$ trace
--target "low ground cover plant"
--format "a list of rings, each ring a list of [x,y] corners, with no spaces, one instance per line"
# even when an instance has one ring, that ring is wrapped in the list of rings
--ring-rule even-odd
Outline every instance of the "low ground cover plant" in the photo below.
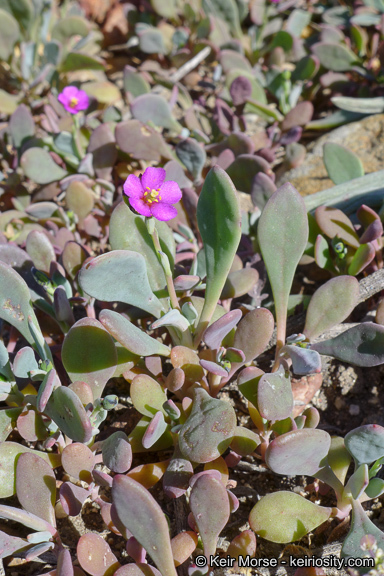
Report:
[[[311,404],[298,402],[292,378],[321,377],[324,356],[362,368],[384,365],[384,329],[380,304],[375,321],[359,321],[344,331],[342,323],[358,312],[357,306],[383,289],[382,172],[366,176],[359,158],[344,146],[330,143],[324,147],[324,163],[335,187],[305,199],[289,182],[278,186],[279,177],[305,160],[304,134],[341,125],[382,109],[382,23],[384,8],[380,2],[357,2],[352,6],[315,1],[193,2],[181,7],[178,2],[110,3],[109,10],[98,16],[92,2],[61,3],[20,0],[0,3],[1,114],[0,151],[0,503],[0,558],[51,563],[51,570],[34,574],[116,576],[208,574],[224,555],[219,539],[240,506],[231,472],[246,458],[282,477],[310,476],[305,494],[273,488],[249,509],[248,524],[228,543],[225,566],[241,568],[246,559],[258,558],[257,543],[260,539],[284,545],[297,542],[329,521],[351,522],[340,555],[363,570],[366,557],[380,570],[384,537],[362,505],[383,495],[384,426],[366,422],[342,437],[322,429],[320,412]],[[91,531],[81,534],[75,551],[67,548],[59,520],[81,515],[87,502],[97,507],[107,529],[122,540],[126,554],[121,557],[101,535]],[[107,426],[119,403],[119,387],[127,385],[135,422],[116,431]],[[323,270],[315,291],[291,293],[303,265]],[[164,511],[164,502],[180,499],[183,514],[178,529]],[[112,43],[106,32],[118,17],[122,23]],[[246,425],[232,396],[234,388],[246,409]],[[299,328],[295,334],[288,325],[293,315]],[[204,62],[203,79],[192,70]]]

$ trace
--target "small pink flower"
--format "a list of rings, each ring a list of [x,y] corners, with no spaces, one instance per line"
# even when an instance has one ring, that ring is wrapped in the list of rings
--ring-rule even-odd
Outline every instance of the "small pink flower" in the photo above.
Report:
[[[58,96],[58,100],[64,107],[69,113],[75,114],[82,110],[88,109],[89,103],[89,98],[85,91],[79,89],[74,86],[66,86],[63,90]]]
[[[152,216],[161,221],[167,221],[173,219],[177,214],[177,210],[171,205],[178,202],[182,197],[181,191],[177,183],[173,181],[165,181],[166,174],[165,169],[149,167],[140,178],[132,174],[129,175],[123,187],[124,193],[129,199],[130,205],[140,214],[147,217]]]

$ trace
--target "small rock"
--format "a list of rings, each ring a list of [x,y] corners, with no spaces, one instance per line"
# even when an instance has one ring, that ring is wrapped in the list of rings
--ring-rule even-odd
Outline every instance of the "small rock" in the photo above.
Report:
[[[349,408],[349,414],[352,416],[357,416],[360,412],[360,406],[355,404],[351,404]]]
[[[337,410],[341,410],[345,405],[345,401],[340,397],[337,397],[335,400],[334,404]]]

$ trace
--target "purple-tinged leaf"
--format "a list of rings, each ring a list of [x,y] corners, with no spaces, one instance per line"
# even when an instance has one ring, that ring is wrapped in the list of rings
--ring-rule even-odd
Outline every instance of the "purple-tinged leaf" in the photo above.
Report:
[[[180,450],[176,446],[175,452],[171,460],[163,477],[163,488],[166,495],[171,498],[177,498],[185,494],[189,486],[189,482],[193,474],[193,468],[190,461],[182,457]]]
[[[154,415],[147,428],[143,436],[142,440],[143,448],[147,449],[151,448],[161,437],[167,429],[167,423],[165,422],[163,412],[158,412]]]
[[[303,429],[301,430],[295,430],[282,435],[275,439],[270,443],[266,452],[265,460],[270,469],[276,473],[290,476],[301,475],[313,476],[321,468],[325,465],[324,461],[328,453],[331,443],[331,439],[328,433],[322,430],[316,429]]]
[[[108,180],[110,179],[113,167],[117,159],[117,152],[115,139],[109,125],[107,124],[100,124],[92,133],[89,141],[88,152],[92,153],[93,157],[93,165],[97,177]]]
[[[172,161],[173,157],[172,152],[159,132],[153,128],[147,126],[138,120],[133,119],[117,123],[115,133],[116,141],[120,149],[125,153],[130,155],[134,158],[139,160],[154,161],[158,163],[162,157]]]
[[[117,354],[115,345],[111,336],[99,321],[91,318],[84,318],[75,323],[65,337],[62,348],[62,358],[63,364],[72,381],[85,381],[92,389],[95,400],[100,397],[107,382],[114,374],[117,364]]]
[[[297,126],[304,126],[311,121],[314,112],[314,108],[312,103],[308,101],[302,101],[297,104],[293,109],[291,109],[285,117],[281,125],[281,129],[284,131],[287,131]]]
[[[37,147],[30,147],[21,155],[20,164],[25,176],[38,184],[47,184],[61,180],[68,175],[66,171],[61,168],[53,159],[49,152],[43,148]]]
[[[208,372],[221,377],[226,377],[228,376],[228,372],[221,366],[215,362],[207,360],[202,359],[201,361],[200,359],[200,364],[204,369],[208,371]]]
[[[344,440],[345,446],[350,454],[351,454],[359,465],[364,464],[370,464],[375,461],[384,456],[384,428],[376,424],[362,426],[353,430],[346,435]]]
[[[201,280],[199,276],[189,275],[181,275],[174,279],[174,284],[176,292],[177,291],[182,291],[182,292],[190,290],[197,286],[199,284]]]
[[[179,432],[179,444],[182,454],[193,462],[204,463],[215,459],[223,453],[230,444],[236,427],[236,415],[232,407],[226,401],[211,398],[205,390],[201,388],[196,388],[194,392],[194,398],[191,413]]]
[[[116,513],[120,520],[132,533],[135,538],[145,549],[161,572],[163,576],[177,576],[174,565],[167,521],[159,505],[149,492],[140,484],[128,476],[118,475],[114,477],[112,489],[112,498]]]
[[[198,543],[198,539],[196,533],[192,531],[187,531],[178,533],[171,541],[171,545],[174,562],[176,567],[182,565],[192,554],[196,548]]]
[[[258,240],[271,285],[274,298],[278,331],[277,347],[280,348],[283,344],[283,332],[285,334],[288,300],[296,267],[305,249],[308,238],[308,224],[307,211],[303,200],[297,191],[291,184],[287,183],[280,187],[271,197],[265,207],[259,220],[258,229]]]
[[[118,473],[125,473],[130,469],[132,462],[132,450],[130,444],[129,444],[127,435],[121,431],[117,431],[109,436],[103,443],[102,450],[103,462],[111,471]]]
[[[38,440],[43,440],[47,437],[48,433],[45,425],[41,415],[36,412],[32,407],[31,409],[25,411],[20,414],[17,420],[17,428],[20,435],[26,440],[30,442],[35,442]]]
[[[381,222],[379,215],[371,208],[370,207],[363,204],[360,207],[356,212],[356,214],[359,220],[364,227],[364,228],[368,228],[371,224],[377,221]]]
[[[252,85],[250,80],[247,77],[239,75],[232,82],[230,86],[229,90],[234,106],[239,106],[245,104],[248,99],[251,98],[252,92]]]
[[[52,536],[56,536],[57,532],[55,527],[41,518],[32,513],[20,509],[5,505],[0,504],[0,518],[9,520],[20,523],[27,527],[40,532],[50,532]]]
[[[223,340],[229,333],[238,323],[242,317],[242,311],[237,309],[229,312],[211,324],[206,330],[203,337],[205,343],[212,349],[216,349],[220,347]]]
[[[307,312],[304,333],[309,340],[312,340],[335,325],[342,322],[347,318],[358,303],[359,295],[359,283],[355,278],[348,276],[340,276],[329,280],[319,288],[315,292],[310,301]]]
[[[60,386],[54,390],[48,401],[44,412],[59,426],[60,430],[75,442],[88,442],[92,436],[92,427],[89,416],[86,412],[82,403],[78,396],[68,387]]]
[[[280,543],[287,543],[299,540],[305,535],[326,521],[331,515],[332,509],[319,506],[293,492],[283,491],[279,491],[265,496],[255,505],[251,511],[249,518],[249,522],[252,529],[258,535],[273,542]]]
[[[237,328],[235,335],[233,346],[238,349],[243,351],[245,355],[245,362],[249,362],[254,359],[264,351],[271,338],[274,326],[274,321],[273,316],[270,311],[264,308],[257,308],[247,313],[242,319]]]
[[[24,556],[26,561],[28,562],[32,561],[36,558],[50,550],[54,547],[54,543],[52,542],[44,542],[42,543],[36,544],[36,545],[28,549]]]
[[[129,556],[137,563],[145,563],[146,553],[145,549],[140,545],[134,537],[132,537],[127,540],[126,545],[126,550]]]
[[[91,473],[93,470],[95,463],[95,455],[86,445],[76,442],[65,447],[62,453],[62,465],[65,471],[76,479],[91,483],[92,479]]]
[[[132,563],[120,567],[114,574],[113,576],[162,576],[160,572],[156,568],[145,563],[136,564]]]
[[[208,475],[216,480],[221,482],[223,485],[222,478],[220,471],[216,469],[208,469],[210,470],[205,470],[193,475],[190,480],[189,484],[192,489],[193,487],[198,480],[203,476]]]
[[[383,225],[380,219],[376,218],[373,222],[370,223],[363,234],[360,238],[360,243],[363,244],[374,241],[379,238],[383,235]]]
[[[361,545],[361,541],[364,536],[370,535],[374,537],[377,548],[384,548],[384,535],[367,516],[360,502],[352,499],[352,518],[350,530],[344,541],[341,551],[341,556],[344,558],[359,558],[366,557],[366,551],[363,551]]]
[[[17,552],[18,553],[23,551],[29,547],[30,543],[25,540],[15,536],[11,536],[0,530],[0,559],[5,558],[12,555]]]
[[[357,249],[360,245],[360,241],[351,221],[342,211],[336,208],[327,206],[321,206],[316,209],[315,214],[316,221],[322,233],[332,239],[336,237],[348,245]]]
[[[365,322],[353,327],[334,338],[313,344],[311,348],[322,354],[331,356],[340,360],[357,366],[366,367],[376,366],[384,363],[384,327],[370,322]]]
[[[230,513],[229,501],[227,491],[221,482],[208,474],[204,474],[197,480],[192,489],[190,496],[190,507],[198,528],[199,534],[204,546],[204,554],[209,562],[210,556],[215,554],[218,537],[228,521]]]
[[[184,371],[180,368],[173,368],[168,375],[165,382],[165,387],[172,392],[175,392],[180,389],[184,385],[185,379],[185,375]]]
[[[376,251],[372,243],[366,243],[368,244],[363,244],[358,248],[351,261],[348,267],[348,273],[352,276],[356,276],[361,272],[373,261],[375,257]]]
[[[93,404],[93,395],[92,390],[90,386],[84,382],[80,381],[76,381],[71,384],[67,387],[70,389],[77,395],[84,406],[86,406],[89,404]]]
[[[286,354],[292,359],[292,369],[294,374],[299,375],[304,375],[321,372],[321,359],[319,354],[313,350],[296,346],[286,345],[281,348],[280,352],[282,355]]]
[[[108,474],[99,470],[95,469],[92,472],[92,476],[95,483],[101,486],[106,487],[112,487],[112,477]]]
[[[46,233],[38,230],[33,230],[28,235],[26,241],[26,251],[33,261],[35,268],[49,274],[51,261],[56,261],[55,252],[53,246]]]
[[[16,493],[15,479],[16,463],[21,453],[30,453],[40,457],[53,467],[56,467],[60,465],[61,461],[60,455],[51,453],[49,454],[35,450],[33,450],[15,442],[8,441],[0,443],[0,460],[1,464],[0,469],[0,498],[5,498],[11,496]],[[45,528],[35,528],[38,530],[45,530]]]
[[[63,508],[64,512],[70,516],[77,516],[81,511],[83,505],[86,499],[90,495],[89,491],[81,487],[75,485],[70,482],[64,482],[60,488],[60,501]]]
[[[271,175],[272,173],[270,165],[267,161],[260,156],[257,156],[249,154],[243,154],[238,156],[232,164],[228,167],[227,172],[228,175],[232,180],[237,190],[247,193],[251,193],[253,179],[259,172],[263,172],[267,175]]]
[[[244,530],[233,539],[229,545],[227,553],[230,557],[235,558],[237,562],[240,556],[254,558],[256,551],[256,538],[254,532],[251,530]]]
[[[267,420],[273,423],[279,420],[283,420],[291,415],[293,407],[293,397],[290,377],[285,375],[283,371],[262,375],[258,383],[257,390],[257,408],[261,416]]]
[[[56,576],[74,576],[74,567],[72,562],[71,555],[69,550],[64,548],[60,550],[58,556],[57,565]]]
[[[239,270],[231,271],[228,276],[223,288],[220,299],[237,298],[246,294],[255,286],[259,278],[258,272],[253,268],[250,267]]]
[[[255,176],[253,180],[250,192],[253,205],[258,207],[261,211],[264,208],[267,202],[272,195],[277,189],[275,184],[269,176],[263,172],[258,172]]]
[[[44,412],[48,401],[54,389],[61,385],[59,378],[58,378],[56,370],[52,368],[46,375],[39,388],[36,401],[36,407],[39,412]]]
[[[112,576],[120,566],[120,565],[107,542],[98,534],[90,532],[81,536],[77,545],[77,557],[81,566],[86,572],[92,576]]]

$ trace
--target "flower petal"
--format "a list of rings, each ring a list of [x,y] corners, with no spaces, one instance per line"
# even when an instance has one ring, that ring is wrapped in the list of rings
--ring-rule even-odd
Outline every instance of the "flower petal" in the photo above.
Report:
[[[67,97],[64,93],[64,91],[58,95],[58,100],[67,110],[67,106],[69,106],[69,102],[70,98]]]
[[[177,210],[172,205],[162,202],[154,203],[150,206],[150,210],[153,216],[157,219],[163,221],[167,221],[172,219],[177,216]]]
[[[88,108],[89,104],[89,98],[88,94],[84,91],[82,90],[78,90],[78,93],[76,97],[78,101],[77,108],[79,110],[84,110]]]
[[[157,189],[161,187],[163,183],[166,176],[166,172],[163,168],[148,167],[145,171],[142,177],[142,183],[143,189],[149,188],[150,189]]]
[[[138,198],[129,198],[130,205],[140,214],[144,216],[149,217],[152,215],[151,211],[149,207],[142,199]]]
[[[76,98],[78,97],[78,93],[79,91],[77,87],[73,86],[66,86],[63,90],[61,94],[62,94],[69,100],[72,98]]]
[[[136,175],[132,174],[128,176],[128,177],[123,186],[124,194],[131,198],[143,198],[144,192],[140,179]]]
[[[176,182],[172,181],[167,181],[162,184],[160,194],[163,201],[167,203],[172,204],[176,203],[182,199],[182,193],[179,186]]]

